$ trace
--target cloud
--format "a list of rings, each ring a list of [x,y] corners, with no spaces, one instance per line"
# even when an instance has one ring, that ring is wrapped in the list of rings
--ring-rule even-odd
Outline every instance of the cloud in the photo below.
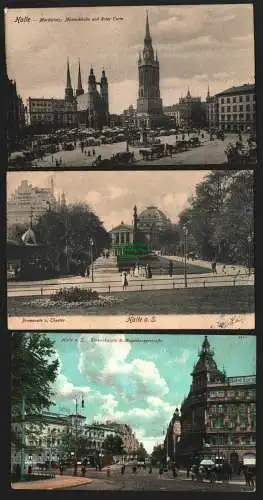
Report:
[[[100,192],[96,191],[89,191],[86,199],[87,203],[93,205],[91,204],[95,204],[101,201],[102,197],[102,194]]]
[[[126,340],[125,335],[110,335],[110,342],[104,341],[105,335],[99,334],[94,337],[95,341],[87,341],[87,335],[84,335],[85,341],[81,341],[81,337],[78,345],[80,354],[79,363],[78,367],[81,374],[85,376],[89,383],[101,383],[108,388],[114,389],[119,396],[125,394],[126,401],[134,401],[135,398],[143,401],[148,395],[163,394],[167,394],[169,391],[166,381],[160,374],[158,369],[153,361],[149,361],[138,358],[129,361],[128,358],[132,348],[130,343]]]

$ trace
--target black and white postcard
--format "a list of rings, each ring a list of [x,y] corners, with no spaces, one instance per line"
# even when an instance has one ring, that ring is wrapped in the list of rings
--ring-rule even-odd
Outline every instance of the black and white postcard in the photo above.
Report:
[[[170,165],[253,164],[257,163],[253,4],[217,5],[105,7],[84,7],[33,9],[6,9],[6,35],[8,116],[7,133],[8,163],[10,168],[35,166],[36,168],[55,167],[101,166],[105,168],[117,166]]]

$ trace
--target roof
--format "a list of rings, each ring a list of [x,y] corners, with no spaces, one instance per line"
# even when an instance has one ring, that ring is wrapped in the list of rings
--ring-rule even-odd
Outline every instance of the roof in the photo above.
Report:
[[[215,95],[218,95],[216,96],[232,95],[244,93],[248,93],[255,92],[255,84],[243,84],[245,85],[238,86],[234,86],[229,88],[224,91],[221,92]]]
[[[122,223],[121,224],[115,227],[110,230],[110,233],[121,230],[129,231],[133,229],[133,226],[131,225],[126,224]]]

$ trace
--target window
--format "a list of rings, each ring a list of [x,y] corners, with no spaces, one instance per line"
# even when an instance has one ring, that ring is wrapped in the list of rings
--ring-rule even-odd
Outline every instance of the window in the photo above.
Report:
[[[237,112],[237,107],[235,104],[233,107],[233,112]]]
[[[243,105],[240,105],[239,107],[239,111],[242,112],[243,112]]]
[[[246,111],[248,111],[249,113],[250,109],[250,105],[248,105],[250,104],[246,105]]]
[[[243,102],[243,96],[239,96],[239,102]]]
[[[221,120],[224,121],[225,119],[225,115],[221,115]]]
[[[246,102],[249,102],[250,100],[250,96],[248,94],[246,97]]]
[[[233,103],[236,103],[236,97],[233,97]]]
[[[221,108],[221,112],[224,113],[225,111],[225,106],[222,106]]]
[[[230,122],[231,120],[231,115],[227,115],[227,121]]]
[[[246,116],[246,121],[250,121],[251,117],[250,113],[249,115],[248,113]]]
[[[227,112],[230,113],[230,106],[227,106]]]
[[[221,98],[221,104],[224,104],[224,98]]]
[[[230,103],[230,98],[228,96],[227,101],[227,103]]]
[[[239,115],[239,119],[240,121],[244,120],[244,115],[242,114]],[[239,395],[237,391],[236,397],[239,397]]]

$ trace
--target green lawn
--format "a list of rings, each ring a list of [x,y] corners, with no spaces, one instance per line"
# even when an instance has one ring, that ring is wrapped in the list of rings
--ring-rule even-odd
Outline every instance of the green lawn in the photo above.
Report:
[[[38,316],[89,315],[115,315],[140,314],[241,314],[254,312],[254,286],[240,286],[197,288],[166,290],[135,292],[115,292],[113,296],[119,296],[125,300],[122,303],[109,306],[88,308],[80,307],[69,310],[55,307],[51,308],[41,308],[28,305],[23,305],[23,302],[27,302],[37,297],[12,297],[8,298],[8,312],[9,316]]]

